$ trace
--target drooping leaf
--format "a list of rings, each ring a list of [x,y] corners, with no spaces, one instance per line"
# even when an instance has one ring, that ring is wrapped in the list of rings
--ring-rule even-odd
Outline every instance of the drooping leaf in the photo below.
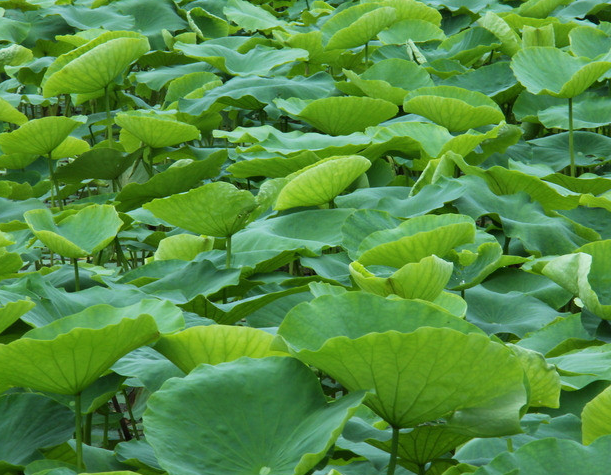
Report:
[[[23,153],[35,155],[47,155],[60,145],[72,131],[81,125],[81,121],[66,117],[43,117],[43,118],[31,120],[24,124],[13,132],[6,132],[0,135],[0,146],[5,154],[17,153]]]
[[[161,467],[173,473],[193,472],[204,469],[209,474],[274,473],[281,475],[303,475],[321,460],[363,398],[363,391],[346,396],[334,404],[327,404],[317,379],[306,366],[292,358],[269,357],[260,359],[243,358],[214,366],[204,364],[197,367],[186,378],[170,380],[149,399],[144,417],[146,440],[153,446]],[[186,397],[191,402],[185,406],[182,402]],[[196,446],[205,450],[189,450]],[[239,454],[235,452],[236,445],[240,447]],[[290,379],[291,385],[285,384]]]
[[[589,402],[585,406],[581,415],[582,420],[583,440],[584,445],[588,445],[600,437],[611,434],[611,389],[609,388],[602,392]]]
[[[154,148],[158,148],[170,146],[189,141],[199,138],[200,134],[198,129],[192,125],[181,122],[171,116],[141,111],[128,111],[117,114],[115,118],[115,122],[147,145]]]
[[[73,215],[68,216],[56,224],[51,213],[48,209],[31,210],[25,213],[24,217],[28,225],[37,238],[55,252],[66,257],[78,258],[92,255],[106,247],[115,237],[123,223],[112,205],[93,205],[85,208]]]

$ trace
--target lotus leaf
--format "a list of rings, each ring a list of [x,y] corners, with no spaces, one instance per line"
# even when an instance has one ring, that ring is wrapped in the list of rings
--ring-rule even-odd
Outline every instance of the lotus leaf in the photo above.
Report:
[[[227,21],[207,11],[204,8],[196,7],[187,11],[187,19],[190,27],[197,35],[201,39],[208,39],[228,36],[230,32],[230,27]]]
[[[123,153],[115,149],[101,147],[79,153],[79,157],[73,161],[56,169],[55,176],[57,179],[68,183],[77,182],[79,183],[85,179],[97,178],[110,180],[118,178],[132,164],[135,157],[125,157]],[[55,150],[52,154],[52,159],[55,153]]]
[[[51,249],[63,256],[74,258],[89,256],[98,252],[112,242],[123,223],[113,206],[107,205],[93,205],[85,208],[73,215],[68,216],[56,224],[51,213],[48,209],[31,210],[23,214],[24,218],[35,236]]]
[[[585,405],[581,415],[583,435],[583,444],[588,445],[600,437],[611,434],[611,417],[610,413],[611,407],[611,388],[607,388]]]
[[[251,358],[260,358],[283,354],[269,349],[274,336],[259,329],[246,327],[219,325],[193,327],[178,333],[162,337],[155,345],[155,349],[161,353],[173,362],[187,374],[201,363],[212,365],[233,361],[244,356]]]
[[[58,57],[48,69],[42,83],[44,98],[64,93],[93,93],[105,88],[130,64],[149,51],[150,47],[148,40],[140,33],[124,31],[109,31],[88,42],[76,49]]]
[[[405,111],[421,115],[445,127],[451,131],[461,131],[489,124],[495,124],[504,120],[504,114],[493,100],[483,94],[454,86],[435,86],[421,88],[409,93],[404,100],[403,107]]]
[[[154,260],[160,260],[177,259],[189,261],[202,252],[208,251],[213,248],[214,240],[213,238],[188,234],[178,234],[162,239],[159,243],[158,248],[154,255]]]
[[[28,299],[20,300],[9,302],[0,307],[0,334],[14,323],[23,315],[34,307],[35,303]],[[10,267],[5,268],[3,262],[3,273],[6,268],[10,271]],[[2,255],[0,250],[0,262],[2,259]]]
[[[247,31],[252,32],[259,30],[267,30],[275,28],[281,28],[285,23],[278,19],[268,11],[263,9],[244,0],[229,0],[226,7],[223,8],[223,12],[227,19],[238,25],[243,29]]]
[[[80,121],[73,118],[61,117],[43,117],[43,118],[31,120],[12,132],[7,132],[0,135],[0,146],[5,154],[19,153],[23,153],[35,155],[47,155],[50,153],[64,141],[73,130],[82,125]]]
[[[196,127],[179,121],[170,116],[142,111],[131,111],[118,113],[114,121],[150,147],[158,148],[170,146],[189,141],[199,138],[200,134]]]
[[[279,334],[287,341],[290,351],[301,360],[320,368],[350,390],[375,389],[375,394],[367,397],[366,402],[372,409],[394,427],[410,427],[446,416],[448,426],[456,428],[466,434],[491,436],[519,432],[519,411],[526,402],[526,390],[523,384],[524,373],[519,362],[508,349],[479,334],[466,334],[453,329],[422,327],[406,333],[394,330],[377,333],[363,333],[364,328],[354,325],[348,336],[341,325],[344,318],[327,309],[327,329],[315,328],[316,320],[301,321],[299,313],[289,312],[279,329]],[[297,337],[292,326],[297,324],[301,327]],[[367,316],[388,317],[378,313]],[[473,372],[474,365],[478,365],[479,372]],[[340,326],[331,322],[339,319]],[[410,355],[407,361],[401,358]]]
[[[405,19],[396,22],[386,29],[380,32],[377,36],[383,44],[404,44],[407,37],[415,43],[425,42],[437,40],[443,40],[446,38],[444,32],[437,26],[430,22],[420,19]]]
[[[419,299],[431,301],[435,300],[447,284],[452,274],[453,265],[433,255],[423,258],[418,262],[408,263],[388,277],[379,277],[369,271],[357,261],[350,264],[350,273],[359,287],[368,292],[383,296],[394,294],[407,299]]]
[[[147,440],[153,447],[161,466],[171,473],[197,472],[203,469],[209,474],[274,473],[281,475],[303,475],[320,461],[339,435],[345,423],[356,410],[364,395],[362,391],[344,397],[332,404],[327,403],[317,379],[305,365],[292,358],[269,357],[258,359],[243,358],[214,366],[202,364],[183,379],[171,379],[149,399],[144,418],[144,428]],[[191,402],[184,406],[185,397]],[[206,450],[193,450],[196,446]]]
[[[27,464],[37,458],[38,450],[60,444],[70,439],[74,429],[72,411],[56,402],[39,394],[24,393],[20,394],[8,394],[0,397],[0,413],[5,427],[11,430],[2,431],[0,441],[0,464],[6,463],[23,468]]]
[[[505,475],[523,472],[532,475],[545,475],[551,472],[558,474],[599,475],[605,475],[608,469],[608,454],[611,449],[611,437],[603,437],[596,441],[592,445],[585,447],[575,441],[552,438],[547,438],[531,442],[521,447],[514,453],[506,452],[498,456],[489,464],[482,467],[473,472],[476,475]]]
[[[85,322],[75,323],[82,326],[73,327],[68,333],[45,335],[42,329],[42,339],[25,336],[7,345],[0,345],[0,359],[1,363],[0,384],[6,384],[62,394],[78,394],[95,381],[119,358],[130,351],[155,340],[158,335],[157,327],[153,318],[149,315],[143,314],[136,318],[125,318],[118,322],[102,326],[98,321],[94,328],[88,328]]]
[[[302,206],[323,205],[329,203],[351,183],[361,175],[371,166],[371,162],[362,156],[355,155],[342,157],[331,157],[309,166],[286,177],[288,182],[280,191],[274,209],[281,210]]]
[[[533,46],[519,51],[512,59],[511,67],[518,80],[533,94],[546,94],[554,97],[565,98],[572,98],[583,92],[611,67],[611,62],[605,61],[591,61],[585,58],[576,58],[565,52],[553,47]]]
[[[215,182],[193,189],[186,193],[176,194],[166,198],[157,199],[145,204],[144,208],[150,211],[156,216],[172,224],[192,232],[205,235],[220,237],[226,237],[234,234],[248,223],[251,214],[256,207],[255,199],[249,191],[243,190],[238,190],[235,186],[225,182]]]
[[[369,126],[376,125],[394,116],[398,111],[397,106],[385,100],[366,97],[334,97],[319,99],[309,102],[298,100],[286,100],[278,99],[274,101],[277,106],[284,111],[301,119],[322,131],[331,135],[346,135],[355,132],[362,131]]]

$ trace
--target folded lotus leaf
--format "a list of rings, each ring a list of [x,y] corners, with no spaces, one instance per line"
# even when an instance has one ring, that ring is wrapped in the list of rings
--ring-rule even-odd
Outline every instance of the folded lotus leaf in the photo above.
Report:
[[[0,146],[5,154],[20,153],[18,154],[47,155],[50,153],[63,142],[73,130],[82,125],[81,121],[74,118],[63,117],[59,116],[52,116],[30,120],[14,131],[0,134]]]
[[[118,113],[115,118],[115,122],[120,126],[149,146],[155,148],[171,146],[196,139],[200,137],[200,132],[195,126],[179,121],[173,116],[138,110]]]

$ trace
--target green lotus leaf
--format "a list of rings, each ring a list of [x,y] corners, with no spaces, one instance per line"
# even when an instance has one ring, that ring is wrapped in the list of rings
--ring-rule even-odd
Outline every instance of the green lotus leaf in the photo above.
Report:
[[[570,3],[565,0],[528,0],[521,4],[517,10],[517,14],[527,17],[538,18],[545,18],[551,14],[557,7]]]
[[[297,61],[307,61],[309,52],[296,48],[287,48],[277,49],[259,44],[253,48],[243,53],[235,48],[216,43],[212,39],[204,43],[196,44],[177,43],[174,48],[189,57],[203,61],[228,74],[236,76],[269,76],[271,71],[280,66]]]
[[[611,437],[600,438],[587,448],[573,440],[560,439],[555,437],[536,440],[524,445],[514,452],[505,452],[495,458],[491,463],[475,470],[474,475],[505,475],[522,473],[532,475],[545,475],[549,473],[583,475],[605,475],[608,471],[608,455],[611,448]]]
[[[591,167],[599,164],[601,160],[607,160],[611,155],[611,138],[596,133],[583,131],[574,131],[574,140],[575,162],[578,166],[587,167]],[[532,150],[539,162],[550,166],[553,170],[557,171],[569,165],[570,161],[567,156],[569,132],[534,139],[528,142],[536,147]]]
[[[210,72],[202,71],[196,71],[171,80],[168,84],[166,96],[164,100],[165,104],[171,104],[182,98],[190,97],[199,90],[203,94],[224,84],[217,75]],[[196,115],[200,114],[202,110],[201,108]],[[166,108],[173,109],[171,105]],[[181,107],[181,112],[185,112]]]
[[[349,390],[375,390],[375,394],[366,397],[366,404],[395,428],[414,427],[422,423],[446,417],[447,425],[466,434],[489,436],[521,432],[519,421],[521,408],[527,403],[527,393],[523,383],[524,373],[518,359],[505,347],[479,334],[465,334],[452,329],[423,327],[409,333],[390,331],[349,337],[342,334],[329,338],[320,345],[320,337],[311,338],[307,333],[297,342],[286,335],[283,329],[289,327],[293,318],[289,312],[278,332],[288,341],[290,351],[302,361],[317,367],[335,379]],[[313,328],[309,328],[308,333],[318,332]],[[477,366],[478,372],[472,371]]]
[[[385,100],[366,97],[342,96],[344,97],[333,97],[320,99],[308,102],[296,99],[283,100],[278,98],[274,102],[278,108],[308,123],[323,132],[332,135],[345,135],[364,130],[370,126],[376,125],[396,115],[398,111],[397,106]]]
[[[219,325],[193,327],[178,333],[164,336],[156,343],[155,348],[186,373],[190,372],[198,365],[204,363],[211,365],[233,361],[244,356],[251,358],[260,358],[283,354],[276,351],[271,350],[270,345],[275,336],[261,330],[247,327]]]
[[[552,24],[547,24],[545,25],[536,27],[528,25],[524,25],[522,32],[522,48],[531,47],[554,47],[556,42],[555,35],[555,30]]]
[[[286,24],[268,11],[258,6],[243,0],[229,0],[226,4],[222,11],[228,20],[238,25],[240,28],[250,32],[254,32],[258,30],[268,30],[276,28],[281,28]]]
[[[561,98],[573,98],[586,90],[603,74],[611,67],[611,62],[605,61],[591,61],[585,58],[576,58],[565,52],[553,47],[533,47],[525,48],[514,55],[511,66],[517,79],[533,94],[545,94]]]
[[[66,257],[76,258],[92,255],[106,247],[115,237],[118,231],[123,224],[114,207],[110,205],[93,205],[85,208],[76,213],[65,218],[56,224],[51,213],[48,209],[31,210],[23,214],[26,222],[36,237],[54,252]]]
[[[93,329],[102,329],[108,324],[117,324],[125,318],[135,318],[143,314],[150,315],[155,321],[159,332],[163,334],[174,332],[183,329],[185,324],[182,311],[170,302],[149,298],[145,298],[132,305],[117,307],[106,304],[99,304],[91,306],[77,313],[61,318],[41,327],[30,330],[26,336],[30,338],[50,340],[59,335],[67,333],[75,328],[82,327]]]
[[[415,43],[446,39],[444,32],[437,26],[427,21],[419,19],[406,19],[396,22],[386,29],[379,32],[377,36],[383,44],[396,44],[400,45],[404,44],[407,38],[411,39]]]
[[[310,206],[328,204],[351,183],[371,167],[370,161],[359,155],[342,157],[331,157],[309,166],[286,177],[290,181],[280,190],[274,209],[282,210],[300,206]]]
[[[376,37],[377,34],[392,24],[396,19],[396,9],[389,7],[384,7],[371,3],[367,4],[355,5],[342,11],[335,15],[325,22],[322,28],[323,36],[325,40],[325,47],[327,50],[336,49],[345,49],[352,48],[363,45]]]
[[[253,474],[304,475],[321,460],[340,434],[344,425],[356,410],[364,395],[362,391],[344,397],[332,404],[327,403],[317,379],[307,367],[293,358],[270,357],[259,359],[244,358],[214,366],[204,364],[199,366],[183,379],[170,379],[148,401],[144,417],[144,429],[147,440],[153,447],[161,466],[170,473],[194,473],[203,470],[209,475]],[[191,450],[197,446],[202,450]]]
[[[379,277],[369,271],[357,261],[350,264],[350,274],[361,289],[378,295],[385,296],[392,294],[408,299],[420,299],[430,301],[435,300],[446,286],[452,274],[453,267],[451,263],[432,255],[415,262],[406,264],[388,277]]]
[[[230,26],[226,20],[211,13],[200,7],[196,7],[187,11],[187,18],[190,28],[196,33],[199,38],[203,40],[228,36],[230,32]]]
[[[115,122],[147,145],[154,148],[158,148],[170,146],[189,141],[194,140],[200,137],[199,130],[195,127],[186,123],[180,122],[171,116],[141,111],[119,112],[115,118]]]
[[[0,307],[0,334],[14,323],[23,315],[33,308],[36,305],[29,298],[16,301],[8,302]],[[5,272],[5,268],[3,266],[3,273]],[[0,262],[2,257],[0,253]],[[9,267],[8,271],[12,272]]]
[[[486,29],[478,26],[471,26],[447,38],[439,45],[438,52],[443,54],[445,58],[452,60],[458,61],[466,66],[470,66],[480,59],[484,54],[493,50],[500,46],[500,41],[495,35]]]
[[[150,50],[149,40],[140,33],[124,31],[109,31],[70,52],[59,56],[47,70],[41,84],[43,89],[43,97],[49,97],[64,93],[76,93],[80,94],[93,93],[105,88],[130,64]]]
[[[57,179],[67,183],[80,183],[82,180],[94,178],[110,180],[118,178],[121,174],[125,172],[129,166],[133,164],[135,157],[125,157],[123,153],[115,149],[102,147],[86,151],[73,161],[56,169],[55,176]],[[52,152],[52,157],[56,153]]]
[[[421,87],[432,86],[433,83],[428,73],[420,66],[415,63],[396,58],[379,61],[376,63],[360,76],[349,70],[343,70],[346,77],[367,95],[373,98],[383,99],[398,105],[402,105],[405,96],[409,90],[417,89]]]
[[[25,168],[39,158],[38,154],[13,153],[11,154],[0,155],[0,167],[8,169],[20,169]]]
[[[162,239],[159,243],[158,248],[155,252],[154,257],[155,260],[162,260],[177,259],[189,261],[202,252],[208,251],[213,249],[214,239],[209,237],[192,235],[193,234],[178,234]]]
[[[535,351],[513,345],[509,347],[520,360],[524,369],[527,378],[529,382],[529,406],[534,407],[544,407],[556,408],[560,407],[560,395],[561,389],[560,378],[554,366],[547,363],[543,355]]]
[[[21,65],[28,62],[32,60],[33,54],[31,50],[22,46],[18,44],[13,44],[11,45],[0,49],[0,69],[4,71],[4,66],[16,66]],[[6,21],[6,18],[3,19]]]
[[[152,316],[144,314],[136,318],[124,318],[120,322],[106,325],[98,321],[94,328],[76,327],[65,333],[55,336],[51,339],[38,339],[25,336],[6,345],[0,345],[0,360],[2,369],[0,373],[0,384],[7,384],[61,394],[77,394],[94,382],[117,360],[125,354],[156,339],[159,332]],[[44,337],[45,327],[40,327]]]
[[[73,414],[70,409],[53,400],[38,394],[27,393],[4,395],[0,397],[0,416],[5,427],[12,429],[1,432],[0,437],[0,464],[6,463],[23,468],[29,463],[39,458],[39,449],[52,447],[68,441],[72,436],[74,429]]]
[[[118,211],[129,211],[139,207],[155,198],[161,198],[189,190],[200,184],[202,180],[216,177],[227,157],[226,151],[222,150],[213,153],[204,159],[195,161],[185,160],[177,162],[164,171],[156,174],[145,183],[129,183],[118,193],[115,199],[119,202],[116,206]]]
[[[435,86],[421,88],[411,92],[406,96],[403,106],[405,111],[421,115],[445,127],[451,131],[461,131],[489,124],[496,124],[504,120],[504,115],[498,106],[493,100],[481,93],[453,86]]]
[[[478,23],[496,36],[501,42],[501,51],[511,57],[521,49],[520,39],[517,33],[497,14],[491,11],[487,11],[478,21]]]
[[[462,215],[444,214],[446,215],[428,215],[412,218],[400,224],[396,228],[374,232],[362,241],[359,247],[358,261],[365,266],[374,265],[385,265],[400,268],[407,263],[418,262],[423,258],[434,254],[441,257],[445,256],[450,250],[460,245],[473,241],[475,237],[475,224],[472,219]]]
[[[584,93],[580,97],[573,101],[573,126],[575,129],[580,128],[589,128],[591,129],[610,124],[611,120],[608,116],[607,112],[611,106],[611,99],[597,94]],[[540,122],[547,128],[559,128],[565,130],[569,129],[569,123],[566,104],[558,104],[538,111],[537,116]]]
[[[573,29],[569,34],[571,44],[570,49],[575,56],[595,59],[607,54],[611,48],[611,39],[607,33],[597,28],[588,26],[580,26]]]
[[[397,16],[397,20],[413,19],[424,20],[436,26],[441,26],[442,16],[438,10],[417,0],[383,0],[379,2],[381,5],[394,8]]]
[[[611,434],[611,388],[607,388],[590,401],[585,405],[581,415],[582,422],[583,440],[584,445],[589,445],[600,437]]]
[[[547,361],[551,364],[555,365],[560,375],[563,389],[571,391],[582,389],[593,382],[600,381],[606,383],[611,380],[610,362],[611,360],[611,344],[604,344],[599,346],[588,346],[582,349],[580,344],[576,349],[571,349],[569,352],[563,353],[558,356],[551,356],[547,357]],[[562,344],[554,348],[562,350]]]
[[[30,120],[14,131],[0,134],[0,146],[5,154],[22,153],[37,155],[48,155],[65,140],[71,132],[82,124],[80,121],[73,118],[53,116]]]
[[[51,159],[56,160],[64,158],[69,158],[77,156],[83,154],[91,149],[90,145],[84,140],[76,138],[77,137],[68,136],[65,140],[58,145],[51,153]]]
[[[244,160],[233,163],[227,169],[235,178],[246,178],[256,176],[263,176],[273,178],[280,178],[289,175],[317,162],[322,159],[316,154],[307,150],[290,157],[279,156],[278,154],[255,154],[251,157],[246,154],[242,154]],[[0,165],[2,162],[2,157],[0,157]]]
[[[230,183],[224,182],[215,182],[193,189],[188,192],[170,196],[166,198],[156,199],[142,206],[159,218],[164,220],[171,224],[192,232],[209,236],[226,237],[234,234],[249,222],[251,214],[257,206],[254,196],[248,190],[240,190]]]
[[[476,91],[490,97],[499,104],[505,103],[512,99],[518,93],[521,88],[511,70],[509,61],[498,61],[461,74],[455,75],[443,80],[440,85],[455,86],[472,91]],[[566,110],[566,104],[563,103],[564,107]]]
[[[8,102],[0,97],[0,121],[7,122],[19,125],[22,125],[28,121],[27,116],[14,107]]]
[[[610,290],[607,285],[607,264],[611,258],[611,240],[605,240],[587,244],[577,249],[575,253],[561,256],[551,260],[543,269],[542,273],[573,294],[579,297],[587,309],[603,319],[611,319],[611,297]]]

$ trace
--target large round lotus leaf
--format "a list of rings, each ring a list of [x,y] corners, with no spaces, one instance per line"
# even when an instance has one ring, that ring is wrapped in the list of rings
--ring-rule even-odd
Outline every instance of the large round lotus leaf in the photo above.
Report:
[[[313,350],[320,348],[327,340],[343,336],[354,340],[370,333],[395,331],[405,333],[413,332],[421,327],[448,328],[465,333],[486,334],[476,326],[453,315],[441,307],[425,301],[400,299],[392,300],[368,293],[358,292],[348,292],[340,295],[325,295],[308,302],[301,303],[289,311],[279,328],[278,333],[295,348]]]
[[[463,215],[449,214],[443,215],[425,215],[409,219],[395,228],[376,231],[365,238],[359,246],[359,255],[358,260],[363,266],[376,265],[383,265],[401,268],[407,263],[418,262],[423,258],[434,254],[443,258],[452,248],[475,241],[475,224],[472,218]]]
[[[434,86],[421,88],[409,93],[404,100],[403,107],[406,112],[414,113],[429,119],[451,131],[461,131],[490,124],[496,124],[504,120],[504,114],[496,103],[487,96],[481,93],[454,86]]]
[[[436,40],[442,41],[446,39],[444,32],[437,26],[427,21],[418,19],[405,19],[395,23],[388,28],[382,31],[377,35],[380,41],[385,45],[392,44],[401,45],[405,44],[407,38],[411,39],[414,43]]]
[[[611,434],[611,387],[608,387],[585,405],[581,415],[582,424],[583,444],[588,445],[600,437]]]
[[[521,432],[519,421],[521,409],[528,403],[527,391],[524,385],[524,372],[519,361],[509,349],[480,334],[465,334],[453,329],[422,327],[410,333],[391,331],[372,333],[353,339],[345,335],[327,339],[320,347],[309,343],[306,347],[299,346],[283,332],[279,332],[288,342],[290,351],[299,359],[322,370],[349,390],[374,390],[376,394],[366,397],[366,404],[394,427],[414,427],[425,422],[445,418],[448,426],[474,436],[496,436]]]
[[[454,265],[433,255],[424,258],[415,263],[408,263],[388,277],[380,277],[370,272],[357,261],[351,263],[349,267],[350,273],[359,287],[368,292],[383,296],[394,294],[407,299],[420,299],[430,301],[435,300],[443,290],[451,277]]]
[[[372,162],[361,156],[354,155],[342,157],[332,157],[311,165],[287,177],[290,181],[283,187],[278,195],[274,209],[282,210],[300,206],[315,206],[329,203],[357,178],[370,168]]]
[[[101,147],[79,153],[78,158],[71,162],[56,169],[55,176],[58,180],[69,183],[80,183],[82,180],[95,178],[109,180],[116,179],[132,165],[134,160],[124,156],[119,150],[105,147]]]
[[[603,319],[611,320],[611,289],[608,284],[608,264],[611,259],[611,239],[587,244],[578,249],[575,253],[556,257],[543,267],[542,274],[548,277],[580,299],[588,310]]]
[[[577,58],[559,49],[552,47],[534,46],[525,48],[513,56],[511,66],[517,79],[533,94],[545,94],[561,98],[572,98],[587,90],[603,74],[611,67],[611,61],[591,61],[585,58]]]
[[[6,345],[0,345],[0,385],[27,387],[39,391],[46,391],[61,394],[77,394],[89,386],[122,356],[139,347],[151,343],[158,335],[157,327],[154,318],[144,313],[136,318],[124,318],[120,322],[107,325],[101,328],[90,328],[76,327],[51,339],[36,339],[25,336]],[[45,327],[41,327],[40,334],[44,338]]]
[[[196,139],[200,137],[199,130],[192,125],[180,122],[171,116],[142,111],[129,111],[116,114],[115,122],[150,147],[157,148],[171,146]]]
[[[0,146],[5,154],[20,153],[39,155],[47,155],[64,141],[73,130],[83,124],[79,121],[72,118],[58,116],[54,116],[31,120],[14,131],[0,134]]]
[[[73,329],[80,327],[94,329],[101,329],[110,324],[117,324],[126,318],[135,318],[140,315],[144,314],[152,316],[160,333],[172,333],[184,328],[185,324],[183,312],[168,300],[144,299],[132,305],[121,307],[116,307],[106,304],[99,304],[91,306],[77,313],[61,318],[41,327],[34,328],[28,332],[25,337],[39,339],[50,340],[61,334],[67,333]]]
[[[106,247],[115,237],[123,223],[112,205],[91,205],[65,218],[56,224],[51,213],[48,209],[36,209],[24,213],[24,219],[36,237],[54,252],[66,257],[74,258],[90,256]]]
[[[48,69],[42,82],[43,96],[48,97],[64,93],[76,93],[80,94],[97,92],[107,86],[130,64],[149,51],[150,47],[147,38],[139,33],[124,31],[111,31],[104,33],[80,47],[58,57]]]
[[[278,99],[274,101],[277,106],[288,113],[310,124],[324,133],[332,135],[347,135],[355,132],[364,131],[367,127],[377,125],[395,116],[398,111],[397,105],[382,99],[376,99],[367,97],[343,96],[319,99],[309,102],[297,99],[282,100]]]
[[[83,154],[91,149],[89,143],[84,140],[72,136],[68,136],[65,140],[58,145],[51,153],[51,159],[56,160],[64,158],[74,157]]]
[[[5,430],[0,431],[0,464],[4,462],[17,466],[23,466],[39,457],[39,449],[50,447],[64,443],[70,439],[74,430],[73,414],[71,410],[59,403],[41,395],[30,393],[4,395],[0,397],[0,419]]]
[[[159,218],[164,220],[171,224],[195,233],[218,237],[231,236],[247,224],[252,212],[256,207],[256,200],[250,192],[245,190],[239,190],[232,184],[225,182],[215,182],[194,189],[186,193],[177,194],[164,198],[154,200],[142,206]]]
[[[19,319],[23,315],[34,307],[35,303],[28,299],[5,303],[7,304],[0,307],[0,333],[1,333]]]
[[[201,363],[213,365],[232,361],[244,356],[251,358],[260,358],[281,354],[270,349],[271,342],[275,337],[271,334],[255,328],[238,326],[218,325],[192,327],[176,334],[163,336],[155,345],[155,349],[164,355],[186,373],[188,373]]]
[[[360,392],[343,397],[331,405],[327,403],[318,380],[309,368],[293,358],[269,357],[260,359],[243,358],[214,366],[202,364],[183,379],[171,378],[149,400],[143,417],[146,439],[153,447],[161,466],[171,475],[205,473],[209,475],[304,475],[321,460],[340,434],[344,425],[356,410],[365,395]]]
[[[551,437],[533,441],[524,445],[514,452],[505,452],[495,458],[491,463],[476,470],[473,475],[513,475],[522,474],[527,475],[607,475],[609,471],[609,455],[611,451],[611,436],[598,439],[591,446],[585,447],[576,441]]]
[[[203,236],[198,236],[190,234],[176,234],[163,239],[159,242],[158,248],[154,254],[155,261],[162,260],[178,259],[188,261],[195,258],[199,253],[212,250],[214,243],[214,238]]]
[[[325,22],[322,28],[322,32],[326,43],[325,48],[329,50],[334,49],[345,49],[352,48],[363,45],[372,39],[380,32],[392,24],[396,19],[396,9],[389,7],[382,7],[372,3],[367,4],[355,5],[342,11],[335,15]]]
[[[25,124],[28,120],[27,116],[14,107],[8,102],[0,97],[0,121],[12,123],[19,125]]]

